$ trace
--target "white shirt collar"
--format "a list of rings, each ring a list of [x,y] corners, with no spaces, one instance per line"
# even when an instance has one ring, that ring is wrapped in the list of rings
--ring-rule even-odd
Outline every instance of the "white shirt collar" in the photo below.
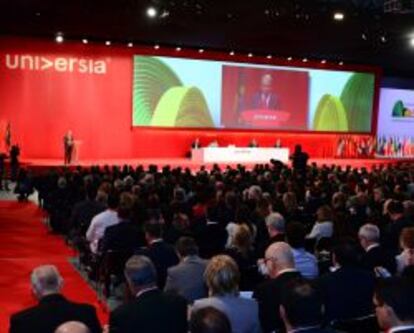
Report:
[[[414,325],[400,325],[402,326],[398,326],[391,328],[388,332],[388,333],[392,333],[401,331],[403,330],[414,329]]]
[[[135,297],[137,298],[144,294],[145,293],[158,289],[158,287],[156,286],[148,288],[142,290],[137,293]]]
[[[374,244],[372,244],[367,247],[365,251],[367,252],[374,248],[381,246],[377,243]]]
[[[278,272],[277,276],[279,276],[285,273],[292,272],[297,272],[297,270],[292,268],[290,269],[284,269]]]

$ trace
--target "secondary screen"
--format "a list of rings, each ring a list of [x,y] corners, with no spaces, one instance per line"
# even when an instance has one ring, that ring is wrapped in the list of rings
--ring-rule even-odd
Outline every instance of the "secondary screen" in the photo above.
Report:
[[[414,90],[383,88],[380,95],[380,103],[378,121],[378,132],[377,152],[379,155],[390,156],[414,156]]]
[[[371,128],[375,83],[375,76],[371,73],[367,73],[258,65],[166,57],[134,56],[133,97],[133,126],[144,126],[188,128],[209,128],[285,130],[345,132],[370,132]]]

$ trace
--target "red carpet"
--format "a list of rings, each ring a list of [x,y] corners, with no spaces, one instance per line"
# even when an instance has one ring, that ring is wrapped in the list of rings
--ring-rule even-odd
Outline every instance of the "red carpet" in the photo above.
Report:
[[[30,274],[33,268],[42,264],[53,264],[58,267],[64,279],[64,286],[63,293],[71,300],[90,303],[96,306],[100,318],[103,323],[107,323],[107,315],[99,304],[95,293],[75,270],[68,261],[68,257],[73,256],[73,252],[68,248],[60,237],[50,234],[47,229],[42,223],[43,213],[37,206],[31,203],[22,203],[0,201],[0,325],[0,333],[8,332],[10,314],[35,304],[35,301],[31,294],[30,285]]]

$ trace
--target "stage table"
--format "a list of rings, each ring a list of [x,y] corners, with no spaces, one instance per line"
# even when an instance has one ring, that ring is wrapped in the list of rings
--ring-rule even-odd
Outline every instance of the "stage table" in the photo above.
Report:
[[[289,157],[289,148],[251,148],[235,147],[229,146],[231,147],[209,147],[197,149],[192,149],[192,161],[200,163],[269,163],[271,159],[277,160],[287,164]]]

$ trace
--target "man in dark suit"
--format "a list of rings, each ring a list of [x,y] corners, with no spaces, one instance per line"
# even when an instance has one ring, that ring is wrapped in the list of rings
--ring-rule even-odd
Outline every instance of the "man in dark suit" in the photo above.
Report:
[[[389,225],[385,227],[384,240],[384,245],[393,251],[393,254],[398,254],[399,250],[399,238],[401,233],[404,228],[413,226],[413,222],[408,219],[404,216],[404,207],[401,201],[393,200],[388,204],[387,212],[391,221]]]
[[[292,282],[283,292],[280,310],[280,314],[283,320],[287,332],[316,333],[320,333],[329,332],[321,328],[323,315],[323,304],[319,295],[313,287],[305,280],[300,279]]]
[[[270,279],[259,285],[252,296],[258,301],[259,307],[259,316],[263,332],[266,333],[277,331],[283,328],[284,324],[278,312],[279,307],[281,303],[282,292],[291,282],[301,278],[300,274],[295,268],[293,254],[289,245],[283,242],[278,242],[271,245],[266,251],[264,260],[267,268]]]
[[[220,254],[224,249],[227,239],[227,232],[223,226],[219,223],[219,219],[217,206],[213,205],[207,207],[206,214],[206,221],[198,226],[195,234],[197,243],[200,249],[200,253],[201,257],[205,259],[209,259],[214,256]]]
[[[158,282],[157,284],[160,289],[164,288],[167,276],[167,270],[171,267],[176,265],[179,263],[179,259],[175,251],[174,247],[164,241],[162,237],[163,233],[163,225],[159,223],[147,223],[144,228],[145,230],[145,238],[147,243],[147,247],[143,249],[136,251],[136,254],[143,255],[149,257],[155,266],[157,272]]]
[[[414,286],[412,282],[408,280],[399,278],[394,278],[392,279],[385,279],[379,284],[375,292],[374,299],[374,303],[376,310],[376,315],[379,325],[385,332],[402,333],[414,333],[414,308],[413,304],[414,296]]]
[[[361,263],[363,267],[372,271],[379,267],[385,268],[389,273],[394,274],[396,269],[396,265],[395,258],[384,249],[382,247],[379,243],[380,239],[380,232],[379,228],[375,225],[371,224],[364,224],[360,229],[358,235],[361,247],[363,248],[364,252],[361,258]]]
[[[180,262],[179,264],[168,269],[166,284],[164,290],[167,292],[174,292],[185,298],[189,303],[193,303],[195,300],[207,297],[207,289],[204,280],[204,273],[208,262],[202,259],[198,255],[198,248],[194,240],[188,237],[182,237],[177,241],[176,248],[177,252],[180,258]]]
[[[137,332],[144,333],[187,333],[187,301],[179,296],[166,294],[157,288],[157,281],[156,270],[149,257],[135,255],[128,260],[125,266],[125,275],[132,295],[135,295],[134,299],[129,303],[122,305],[111,313],[109,324],[109,333],[133,333]]]
[[[101,327],[97,317],[95,308],[91,305],[74,303],[66,299],[60,292],[63,280],[55,266],[48,265],[35,268],[31,276],[32,289],[36,297],[39,301],[38,305],[22,311],[11,316],[9,333],[54,333],[57,327],[63,323],[70,321],[77,321],[86,325],[89,329],[91,333],[101,333]]]
[[[260,91],[254,94],[252,101],[252,109],[263,110],[275,110],[279,109],[279,100],[277,95],[273,91],[272,93],[273,87],[273,77],[269,74],[264,74],[261,79]]]
[[[356,244],[348,240],[340,241],[333,251],[333,259],[336,270],[323,276],[318,280],[317,285],[322,296],[325,306],[325,319],[330,322],[333,321],[340,321],[354,319],[372,315],[374,311],[372,304],[372,300],[375,283],[375,278],[374,273],[358,268],[358,249]]]

